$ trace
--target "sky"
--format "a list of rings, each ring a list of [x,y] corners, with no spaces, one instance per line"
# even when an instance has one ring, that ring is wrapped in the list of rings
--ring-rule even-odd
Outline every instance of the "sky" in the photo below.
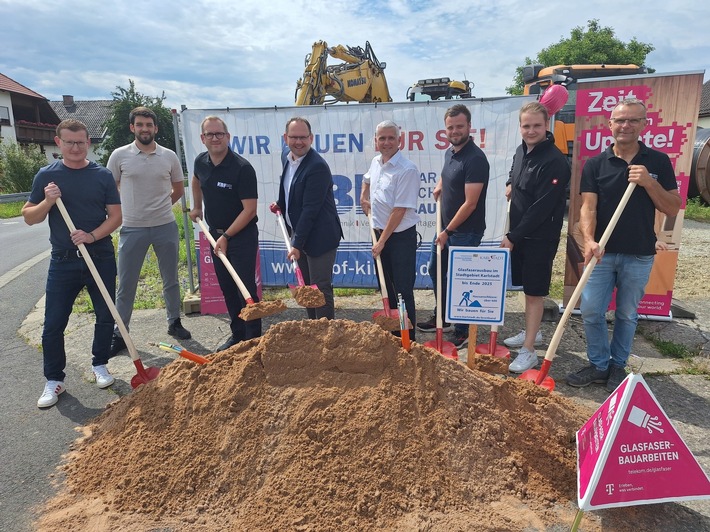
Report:
[[[305,58],[316,41],[363,47],[368,40],[379,60],[388,64],[385,71],[393,101],[404,101],[407,88],[418,79],[443,76],[474,82],[474,97],[500,97],[527,56],[533,58],[542,49],[569,36],[572,29],[594,19],[614,29],[617,37],[626,43],[633,38],[656,47],[645,63],[659,72],[681,72],[710,70],[710,39],[706,28],[710,17],[710,1],[689,0],[681,10],[665,0],[649,0],[643,3],[615,0],[581,2],[502,0],[443,1],[439,0],[352,0],[347,2],[288,0],[254,1],[201,0],[158,2],[75,0],[67,2],[0,0],[0,72],[51,100],[60,100],[66,93],[78,100],[111,99],[117,87],[127,87],[131,78],[139,92],[149,96],[166,95],[165,105],[174,108],[210,109],[293,105],[297,80],[302,76]]]

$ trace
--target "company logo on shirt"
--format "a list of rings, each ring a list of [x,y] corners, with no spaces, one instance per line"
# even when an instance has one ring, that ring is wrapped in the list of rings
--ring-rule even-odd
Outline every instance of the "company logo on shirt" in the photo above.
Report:
[[[231,190],[233,187],[233,185],[228,183],[218,182],[217,183],[217,187],[219,188],[223,188]]]

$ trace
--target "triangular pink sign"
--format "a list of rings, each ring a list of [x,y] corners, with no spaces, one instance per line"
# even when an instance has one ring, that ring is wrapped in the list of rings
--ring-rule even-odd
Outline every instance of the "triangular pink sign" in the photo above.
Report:
[[[581,510],[585,510],[673,501],[710,498],[710,480],[673,426],[641,375],[630,374],[577,433],[578,477],[578,505]]]

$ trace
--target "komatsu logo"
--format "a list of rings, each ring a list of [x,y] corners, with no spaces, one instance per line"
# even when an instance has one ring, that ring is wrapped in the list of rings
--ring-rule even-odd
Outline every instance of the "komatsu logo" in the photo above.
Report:
[[[347,86],[349,87],[353,87],[366,84],[366,78],[364,77],[354,79],[350,80],[347,81]]]

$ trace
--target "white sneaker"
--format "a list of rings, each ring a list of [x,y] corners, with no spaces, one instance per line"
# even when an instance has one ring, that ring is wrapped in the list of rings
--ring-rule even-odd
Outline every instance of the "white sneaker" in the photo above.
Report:
[[[64,382],[60,381],[50,380],[46,382],[44,390],[36,405],[40,408],[46,408],[52,406],[57,403],[59,394],[63,393],[65,390]]]
[[[92,370],[94,375],[97,386],[102,389],[111,386],[115,380],[108,370],[106,365],[101,365],[97,366],[92,366]]]
[[[537,366],[538,362],[536,351],[531,351],[524,347],[519,350],[517,358],[509,365],[509,371],[516,373],[521,373]]]
[[[517,348],[522,347],[525,342],[526,335],[524,329],[516,335],[512,337],[508,338],[504,340],[504,344],[508,347]],[[541,331],[538,331],[536,335],[534,345],[537,346],[543,342]]]

